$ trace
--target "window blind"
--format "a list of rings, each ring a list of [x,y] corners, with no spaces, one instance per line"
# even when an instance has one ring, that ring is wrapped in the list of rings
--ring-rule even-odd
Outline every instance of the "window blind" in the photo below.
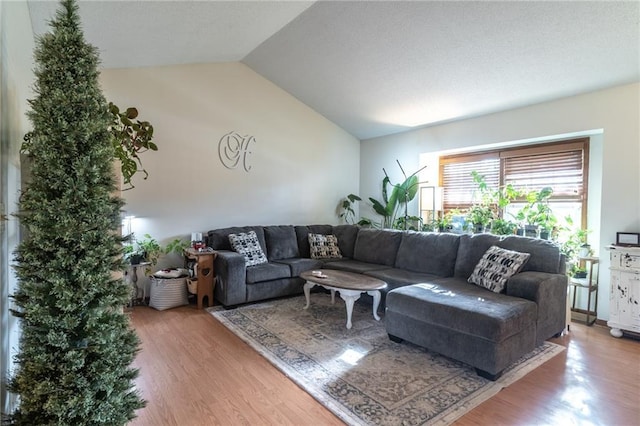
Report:
[[[440,157],[440,185],[444,187],[443,207],[446,211],[456,208],[464,210],[473,204],[477,185],[473,180],[471,173],[475,171],[482,175],[490,188],[497,189],[509,184],[527,191],[538,190],[548,186],[552,187],[554,191],[550,202],[576,202],[583,203],[583,211],[586,211],[586,200],[588,176],[588,138],[579,139],[525,147],[520,147],[494,151]]]
[[[476,196],[477,184],[473,181],[472,172],[475,171],[482,176],[489,187],[498,189],[500,181],[500,159],[497,152],[487,154],[452,157],[441,159],[441,185],[444,189],[443,198],[443,206],[446,211],[453,209],[465,209],[471,206],[474,202],[474,197]]]

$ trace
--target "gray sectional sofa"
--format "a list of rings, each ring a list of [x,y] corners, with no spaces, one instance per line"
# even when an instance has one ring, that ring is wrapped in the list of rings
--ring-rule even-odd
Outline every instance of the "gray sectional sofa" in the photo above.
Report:
[[[351,225],[317,225],[301,226],[282,225],[237,227],[213,230],[207,233],[207,244],[218,252],[215,263],[216,281],[215,298],[227,307],[272,298],[302,293],[303,280],[299,278],[300,271],[327,268],[366,274],[385,281],[388,285],[381,306],[385,307],[385,326],[391,339],[399,342],[406,340],[476,367],[479,374],[495,380],[505,368],[549,338],[562,332],[565,326],[567,280],[564,269],[564,260],[557,246],[549,241],[517,236],[501,237],[489,234],[466,235],[369,229]],[[530,253],[530,257],[522,269],[508,280],[504,292],[496,293],[466,281],[486,251],[493,245],[514,251]],[[228,234],[255,231],[268,263],[247,267],[243,256],[231,250]],[[311,259],[308,238],[308,233],[336,235],[342,259]]]

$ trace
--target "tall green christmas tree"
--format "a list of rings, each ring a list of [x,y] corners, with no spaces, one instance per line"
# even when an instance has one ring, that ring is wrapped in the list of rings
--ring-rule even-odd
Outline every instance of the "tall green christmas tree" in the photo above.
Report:
[[[33,129],[23,146],[32,161],[32,177],[21,198],[19,217],[27,232],[16,253],[18,289],[14,297],[17,308],[13,311],[21,320],[21,335],[15,375],[10,380],[9,389],[20,396],[18,409],[8,417],[8,423],[18,425],[123,425],[136,416],[134,411],[145,404],[133,386],[138,371],[130,366],[139,348],[139,341],[123,309],[128,300],[128,287],[122,280],[114,278],[113,271],[122,270],[122,250],[118,233],[122,200],[114,195],[116,187],[112,164],[114,153],[108,129],[110,122],[107,105],[100,88],[97,49],[85,42],[75,0],[63,0],[55,18],[51,23],[52,31],[39,39],[34,53],[36,62],[34,92],[29,115]]]

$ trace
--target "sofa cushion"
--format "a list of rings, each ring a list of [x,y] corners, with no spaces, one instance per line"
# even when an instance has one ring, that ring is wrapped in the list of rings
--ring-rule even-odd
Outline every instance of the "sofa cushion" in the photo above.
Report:
[[[388,268],[387,266],[383,265],[359,261],[351,259],[343,259],[337,260],[332,260],[324,262],[323,268],[340,270],[352,272],[357,273],[363,273],[369,271],[384,269]]]
[[[308,233],[323,234],[332,234],[333,225],[300,225],[294,227],[298,244],[299,256],[301,257],[310,258],[310,248],[308,238]]]
[[[478,286],[470,285],[464,280],[449,278],[439,284],[430,284],[424,283],[401,287],[388,292],[386,300],[386,308],[423,322],[426,326],[430,324],[445,326],[453,331],[473,336],[478,336],[493,342],[501,342],[527,328],[535,328],[537,305],[532,301],[491,292]]]
[[[260,245],[255,231],[250,231],[247,233],[229,234],[228,238],[232,249],[245,257],[246,266],[252,266],[267,263],[267,259]]]
[[[386,282],[388,284],[387,291],[398,287],[420,283],[428,282],[431,283],[436,283],[443,278],[437,275],[425,273],[409,271],[396,268],[388,268],[384,269],[378,269],[364,272],[365,275],[371,276]]]
[[[299,257],[299,253],[296,234],[293,226],[287,225],[282,225],[278,226],[265,226],[264,231],[267,250],[269,260],[275,260],[293,258]]]
[[[271,262],[252,266],[247,268],[246,273],[246,283],[254,283],[292,277],[291,276],[291,272],[289,266],[281,263]]]
[[[323,264],[323,260],[316,259],[302,258],[295,258],[291,259],[282,259],[273,262],[284,264],[289,266],[291,275],[293,277],[298,277],[301,272],[309,270],[318,269],[322,268]]]
[[[491,246],[485,253],[476,266],[468,281],[469,282],[497,293],[503,292],[508,279],[520,271],[529,258],[530,254],[505,249],[495,246]]]
[[[359,229],[358,225],[352,225],[348,224],[346,225],[340,225],[334,226],[332,230],[332,234],[336,236],[338,240],[338,245],[340,249],[342,256],[350,258],[353,258],[355,245],[357,236]]]
[[[321,259],[342,258],[340,250],[338,246],[338,241],[336,236],[331,234],[329,235],[317,234],[309,233],[308,237],[310,246],[310,257],[313,259]]]
[[[444,277],[454,276],[453,275],[459,242],[459,235],[448,233],[438,233],[416,232],[410,231],[403,234],[398,250],[395,267],[410,271],[432,274]]]
[[[232,248],[228,236],[232,233],[236,234],[241,233],[247,233],[251,231],[255,232],[262,248],[266,253],[266,246],[263,227],[261,226],[246,226],[244,227],[231,227],[213,230],[210,230],[207,234],[207,246],[217,250],[232,250]]]
[[[522,271],[535,271],[553,273],[563,273],[561,262],[561,255],[559,247],[553,242],[547,240],[517,236],[507,236],[499,245],[499,246],[510,250],[529,253],[531,256],[522,269]]]
[[[544,240],[520,236],[510,236],[502,237],[490,234],[478,234],[470,235],[466,234],[460,236],[460,242],[454,272],[455,277],[467,279],[470,276],[479,260],[489,248],[493,245],[515,251],[529,253],[531,256],[522,271],[536,271],[552,273],[561,273],[561,267],[560,263],[561,257],[560,251],[558,246],[552,242]]]
[[[402,232],[398,231],[390,230],[360,229],[357,237],[354,252],[354,259],[363,262],[387,266],[394,266],[396,259],[396,254],[402,238]]]

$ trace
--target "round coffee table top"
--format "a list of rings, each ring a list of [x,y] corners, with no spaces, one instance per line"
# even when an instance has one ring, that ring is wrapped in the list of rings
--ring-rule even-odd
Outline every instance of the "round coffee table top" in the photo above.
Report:
[[[345,271],[326,269],[321,269],[323,276],[317,276],[312,273],[313,271],[305,271],[300,274],[300,278],[310,281],[319,285],[324,286],[333,287],[337,289],[366,291],[381,290],[387,288],[387,283],[379,279],[362,274]]]

